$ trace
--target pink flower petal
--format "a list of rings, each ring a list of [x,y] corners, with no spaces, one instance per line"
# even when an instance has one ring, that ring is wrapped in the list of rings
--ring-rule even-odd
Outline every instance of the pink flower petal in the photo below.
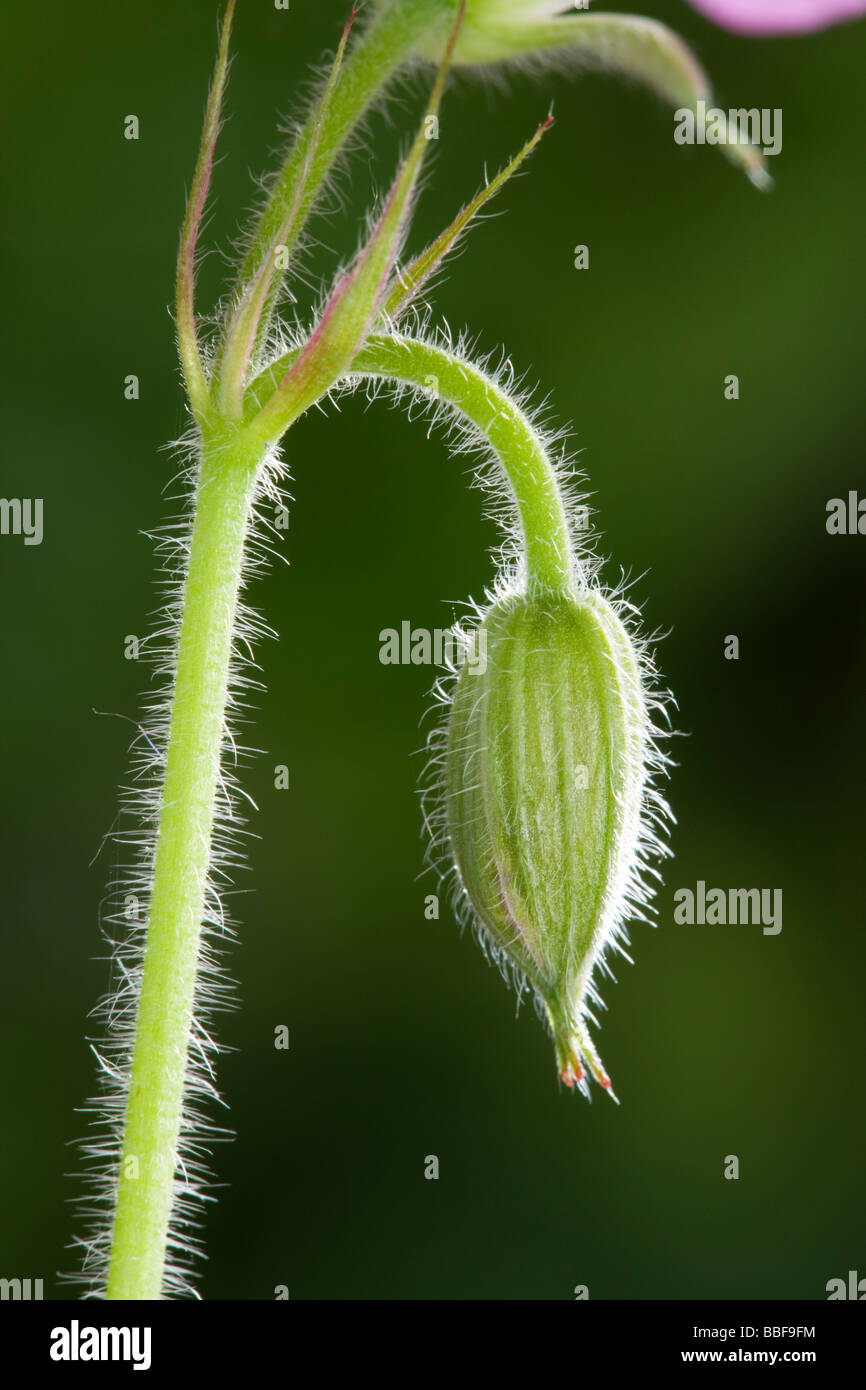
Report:
[[[808,32],[866,15],[866,0],[688,0],[692,7],[721,27],[745,34],[766,36]]]

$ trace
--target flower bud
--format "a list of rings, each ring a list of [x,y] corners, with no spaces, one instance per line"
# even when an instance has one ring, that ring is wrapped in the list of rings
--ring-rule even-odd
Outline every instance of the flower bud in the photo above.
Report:
[[[496,602],[485,615],[479,635],[486,641],[485,669],[463,664],[456,682],[448,720],[445,787],[448,835],[461,886],[496,959],[505,959],[533,986],[552,1031],[561,1080],[588,1093],[585,1067],[606,1090],[611,1085],[586,1031],[587,1004],[597,1000],[590,976],[607,948],[624,938],[623,920],[628,896],[641,900],[642,820],[651,755],[650,725],[637,650],[613,606],[600,592],[587,590],[575,596],[509,597]]]

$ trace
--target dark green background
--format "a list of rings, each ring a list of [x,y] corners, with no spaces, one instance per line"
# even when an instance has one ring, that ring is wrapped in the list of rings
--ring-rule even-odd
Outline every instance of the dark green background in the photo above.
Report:
[[[672,802],[678,821],[656,929],[634,929],[635,968],[619,963],[599,1044],[624,1104],[587,1103],[558,1089],[549,1039],[449,918],[426,922],[416,777],[431,671],[380,665],[378,631],[391,625],[442,626],[491,580],[494,532],[464,471],[423,428],[360,400],[299,424],[287,448],[296,499],[287,556],[252,594],[281,639],[260,649],[268,686],[248,740],[264,750],[243,779],[260,808],[236,909],[243,931],[228,960],[242,1007],[223,1022],[220,1079],[238,1138],[217,1153],[220,1199],[207,1215],[206,1298],[270,1298],[281,1283],[297,1298],[571,1298],[577,1283],[599,1298],[824,1298],[827,1279],[866,1267],[863,1191],[863,710],[865,537],[827,537],[826,500],[866,485],[863,463],[863,82],[866,23],[799,40],[754,43],[715,31],[681,3],[652,6],[692,41],[715,77],[720,104],[784,108],[775,192],[762,197],[714,150],[677,148],[670,114],[642,92],[607,79],[516,78],[501,92],[455,83],[413,236],[418,248],[529,133],[555,97],[556,128],[453,265],[437,304],[452,326],[471,325],[487,349],[503,343],[576,430],[614,580],[627,568],[651,626],[669,629],[659,660],[680,705]],[[112,820],[130,729],[93,708],[136,716],[148,673],[123,657],[123,636],[145,632],[155,598],[149,530],[164,520],[172,462],[162,447],[184,424],[169,312],[176,240],[216,38],[214,0],[4,6],[2,495],[46,499],[43,546],[2,537],[3,925],[0,1276],[43,1277],[53,1298],[69,1255],[81,1104],[95,1083],[84,1018],[106,985],[97,918],[112,851],[89,864]],[[242,0],[209,244],[227,248],[306,69],[338,35],[344,4]],[[702,878],[712,885],[784,889],[784,931],[673,925],[673,890]],[[345,183],[346,215],[322,231],[335,253],[352,250],[373,174],[381,189],[420,106],[418,86],[370,134]],[[273,765],[291,766],[292,791],[273,790]],[[574,244],[590,245],[590,272],[572,269]],[[123,376],[141,376],[141,401],[123,400]],[[727,633],[741,636],[740,662],[721,657]],[[122,118],[141,119],[140,142],[123,141]],[[723,400],[723,377],[739,374],[740,401]],[[274,1052],[273,1028],[290,1027],[291,1051]],[[206,296],[220,283],[215,256],[202,273]],[[441,1180],[424,1181],[424,1156],[439,1155]],[[740,1156],[740,1181],[722,1178],[726,1154]]]

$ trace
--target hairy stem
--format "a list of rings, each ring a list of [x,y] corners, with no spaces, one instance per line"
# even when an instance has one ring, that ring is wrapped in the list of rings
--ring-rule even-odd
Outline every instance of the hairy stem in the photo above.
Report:
[[[247,528],[258,460],[235,441],[221,439],[208,441],[203,448],[184,598],[144,962],[118,1184],[107,1292],[108,1299],[159,1299],[162,1291],[170,1220],[177,1184],[186,1180],[177,1157],[209,865],[235,619]]]

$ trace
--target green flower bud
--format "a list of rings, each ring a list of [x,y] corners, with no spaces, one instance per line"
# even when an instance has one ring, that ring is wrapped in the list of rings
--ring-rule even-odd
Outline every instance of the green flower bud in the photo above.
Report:
[[[448,720],[445,771],[447,830],[460,888],[495,959],[511,964],[518,980],[531,984],[553,1035],[561,1080],[588,1093],[585,1067],[609,1092],[612,1086],[587,1033],[588,1004],[599,1001],[590,977],[609,946],[623,949],[626,908],[649,897],[640,874],[649,845],[646,809],[652,798],[650,772],[657,765],[640,656],[614,606],[600,592],[587,590],[575,596],[509,597],[492,604],[476,634],[477,650],[486,651],[486,663],[466,661],[457,676]]]

